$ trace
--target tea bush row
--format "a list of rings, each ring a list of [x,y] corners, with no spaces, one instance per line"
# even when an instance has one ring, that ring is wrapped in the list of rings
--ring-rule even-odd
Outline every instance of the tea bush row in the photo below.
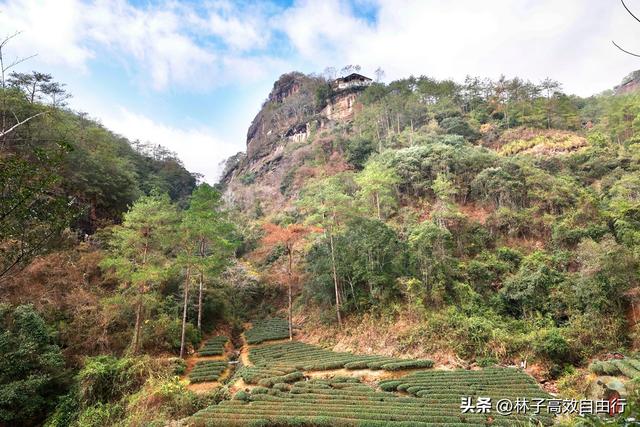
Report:
[[[272,340],[283,339],[289,337],[289,328],[287,320],[279,318],[272,318],[266,320],[254,322],[251,328],[244,333],[245,338],[247,343],[251,345],[259,344],[265,341]]]
[[[221,402],[197,413],[190,419],[190,424],[200,426],[374,426],[406,427],[411,426],[475,426],[550,425],[553,421],[552,417],[541,415],[532,420],[528,415],[518,415],[505,417],[494,414],[462,414],[460,410],[460,396],[454,393],[455,401],[440,403],[431,403],[425,399],[412,396],[405,396],[394,393],[378,391],[354,378],[334,378],[329,380],[314,379],[296,382],[283,388],[256,387],[250,392],[240,392],[241,396],[236,395],[233,400]]]
[[[623,375],[630,378],[640,377],[640,360],[633,358],[627,358],[623,359],[606,361],[595,361],[588,367],[591,371],[599,375],[613,375],[611,376]]]
[[[202,348],[198,352],[198,356],[216,356],[224,354],[224,348],[225,344],[229,341],[227,337],[223,336],[216,336],[207,340]]]
[[[404,369],[429,368],[433,367],[433,361],[427,359],[417,360],[405,360],[381,356],[361,355],[356,355],[349,353],[335,352],[312,345],[294,341],[283,343],[273,344],[250,350],[250,360],[257,365],[268,365],[276,363],[285,366],[290,366],[300,370],[312,371],[316,370],[345,369],[379,369],[395,371]]]
[[[213,381],[217,381],[222,373],[228,368],[228,363],[225,361],[202,361],[195,364],[189,375],[190,383],[195,383]]]

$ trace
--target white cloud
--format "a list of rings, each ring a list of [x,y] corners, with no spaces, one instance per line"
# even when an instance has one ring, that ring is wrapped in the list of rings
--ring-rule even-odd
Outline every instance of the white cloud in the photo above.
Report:
[[[631,33],[640,29],[638,22],[632,22],[618,3],[595,0],[550,0],[530,1],[495,0],[491,1],[461,0],[454,2],[446,0],[380,0],[375,25],[358,18],[353,8],[338,0],[325,2],[300,1],[284,14],[282,25],[291,42],[306,59],[320,68],[328,65],[359,64],[370,72],[380,65],[390,79],[423,74],[441,78],[463,79],[467,74],[494,77],[504,74],[537,80],[549,76],[563,82],[568,91],[586,95],[608,88],[619,81],[623,75],[635,68],[640,68],[638,60],[621,54],[609,42],[618,34],[631,42],[636,40]]]
[[[220,163],[238,151],[237,144],[218,138],[214,130],[209,128],[182,128],[170,126],[159,122],[147,116],[130,111],[123,107],[118,107],[114,113],[106,112],[99,116],[103,125],[109,129],[130,139],[159,144],[177,153],[179,157],[189,171],[203,174],[207,182],[212,183],[216,182],[221,172]]]
[[[198,17],[195,21],[205,33],[219,37],[225,45],[235,50],[242,51],[263,49],[267,46],[271,38],[271,33],[273,29],[269,23],[269,12],[266,7],[259,4],[244,4],[222,0],[209,3],[205,6],[206,14],[203,18]]]
[[[95,55],[89,48],[82,45],[82,33],[77,31],[84,17],[81,11],[80,3],[75,0],[64,0],[45,2],[34,0],[23,1],[8,1],[0,4],[0,37],[4,38],[20,30],[19,42],[12,43],[11,50],[19,57],[26,57],[37,53],[40,60],[52,64],[61,64],[85,71],[86,62]]]
[[[603,89],[618,81],[623,74],[638,66],[638,61],[619,52],[609,43],[613,37],[631,48],[640,49],[635,40],[638,24],[629,17],[620,4],[595,0],[495,0],[484,2],[473,0],[430,0],[359,0],[350,3],[344,0],[300,0],[286,8],[267,3],[254,3],[213,0],[201,5],[169,1],[135,6],[123,0],[74,0],[10,2],[0,0],[0,27],[7,31],[24,30],[19,54],[38,52],[44,62],[60,63],[85,71],[88,61],[104,53],[103,48],[129,68],[141,83],[160,91],[175,86],[181,89],[201,90],[251,79],[271,78],[284,64],[306,64],[308,71],[357,62],[370,72],[379,66],[385,69],[388,78],[398,78],[413,74],[426,74],[441,78],[463,79],[466,74],[496,77],[501,73],[537,79],[550,76],[564,82],[568,90],[584,94]],[[375,22],[366,19],[358,13],[358,8],[377,9]],[[274,53],[281,34],[285,35],[289,47]]]
[[[95,0],[88,2],[77,0],[61,0],[13,2],[0,0],[0,27],[7,32],[22,31],[18,51],[23,57],[36,52],[44,64],[62,64],[74,69],[87,70],[87,62],[106,53],[132,73],[141,85],[160,90],[177,87],[183,90],[200,91],[249,78],[261,78],[275,62],[263,54],[253,55],[245,54],[244,51],[264,48],[268,44],[270,31],[265,13],[259,8],[240,9],[228,3],[212,3],[202,10],[196,10],[189,4],[166,1],[138,7],[123,0]],[[218,39],[222,41],[222,46],[215,43]]]

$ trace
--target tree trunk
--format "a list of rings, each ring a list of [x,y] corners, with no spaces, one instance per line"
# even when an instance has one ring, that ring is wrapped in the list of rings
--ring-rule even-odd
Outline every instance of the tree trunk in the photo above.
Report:
[[[132,344],[133,350],[133,354],[137,353],[139,348],[140,334],[142,319],[143,298],[144,290],[144,284],[141,284],[139,288],[138,299],[136,307],[136,317],[134,329],[134,335]],[[146,239],[143,247],[142,262],[142,266],[145,266],[148,252],[148,239]]]
[[[335,291],[336,305],[336,311],[338,323],[339,327],[342,328],[342,322],[340,310],[340,300],[338,284],[337,272],[336,267],[334,247],[333,235],[330,231],[329,233],[330,249],[331,253],[332,267],[333,278]]]
[[[379,220],[382,220],[381,215],[381,211],[379,195],[376,191],[374,194],[374,195],[377,211],[377,216]]]
[[[288,248],[288,260],[289,258],[288,267],[288,315],[289,337],[291,341],[293,338],[292,323],[292,248]]]
[[[197,326],[199,331],[202,330],[201,326],[202,312],[203,294],[204,278],[204,274],[201,269],[199,276],[199,284],[198,305]],[[205,258],[205,239],[201,237],[200,244],[200,254],[201,258]]]
[[[411,133],[410,134],[410,146],[413,146],[413,136],[414,130],[413,119],[411,119],[410,122]]]
[[[133,354],[137,354],[139,347],[139,341],[142,318],[142,309],[143,305],[142,292],[141,290],[138,296],[138,300],[136,306],[136,317],[134,329],[134,334],[132,346],[132,350]]]
[[[190,277],[190,266],[188,266],[186,272],[186,277],[184,287],[184,301],[182,322],[181,339],[180,354],[180,358],[182,358],[184,354],[185,340],[186,323],[187,313],[188,297]]]
[[[203,291],[203,273],[201,272],[199,276],[199,286],[198,305],[197,326],[198,330],[200,331],[202,330],[201,325],[202,313]]]

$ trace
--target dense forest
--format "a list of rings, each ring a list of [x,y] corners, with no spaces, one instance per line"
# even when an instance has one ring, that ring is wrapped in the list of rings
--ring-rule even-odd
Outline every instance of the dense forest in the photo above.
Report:
[[[255,121],[272,130],[254,153],[235,155],[228,163],[219,186],[204,184],[186,170],[176,155],[157,145],[127,140],[65,105],[70,93],[48,73],[17,73],[3,64],[0,92],[0,323],[0,425],[97,426],[122,425],[166,425],[230,398],[233,384],[223,382],[203,393],[184,377],[198,348],[206,341],[204,357],[218,357],[220,346],[296,336],[302,341],[361,354],[383,354],[387,359],[372,359],[383,369],[521,366],[550,392],[569,397],[584,396],[594,374],[600,374],[613,352],[634,361],[638,347],[637,303],[640,267],[640,92],[607,92],[586,98],[564,94],[561,84],[550,79],[535,83],[518,78],[493,80],[468,77],[465,82],[441,81],[423,76],[349,89],[351,114],[332,119],[325,111],[345,96],[327,77],[291,73],[280,78]],[[255,394],[283,392],[303,375],[282,368],[279,381],[263,378]],[[272,316],[287,318],[286,325],[276,322],[239,338],[245,324]],[[228,368],[208,359],[200,378]],[[637,411],[638,399],[629,380],[629,410]],[[369,359],[349,359],[337,365],[370,363]],[[226,333],[231,343],[207,338]],[[287,351],[312,352],[296,343]],[[233,399],[251,401],[244,390]]]

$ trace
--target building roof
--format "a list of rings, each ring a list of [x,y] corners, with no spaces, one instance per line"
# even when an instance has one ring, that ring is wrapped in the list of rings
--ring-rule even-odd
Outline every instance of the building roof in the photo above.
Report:
[[[353,73],[343,77],[341,77],[335,80],[338,82],[347,82],[355,80],[366,81],[371,81],[372,79],[357,73]]]

